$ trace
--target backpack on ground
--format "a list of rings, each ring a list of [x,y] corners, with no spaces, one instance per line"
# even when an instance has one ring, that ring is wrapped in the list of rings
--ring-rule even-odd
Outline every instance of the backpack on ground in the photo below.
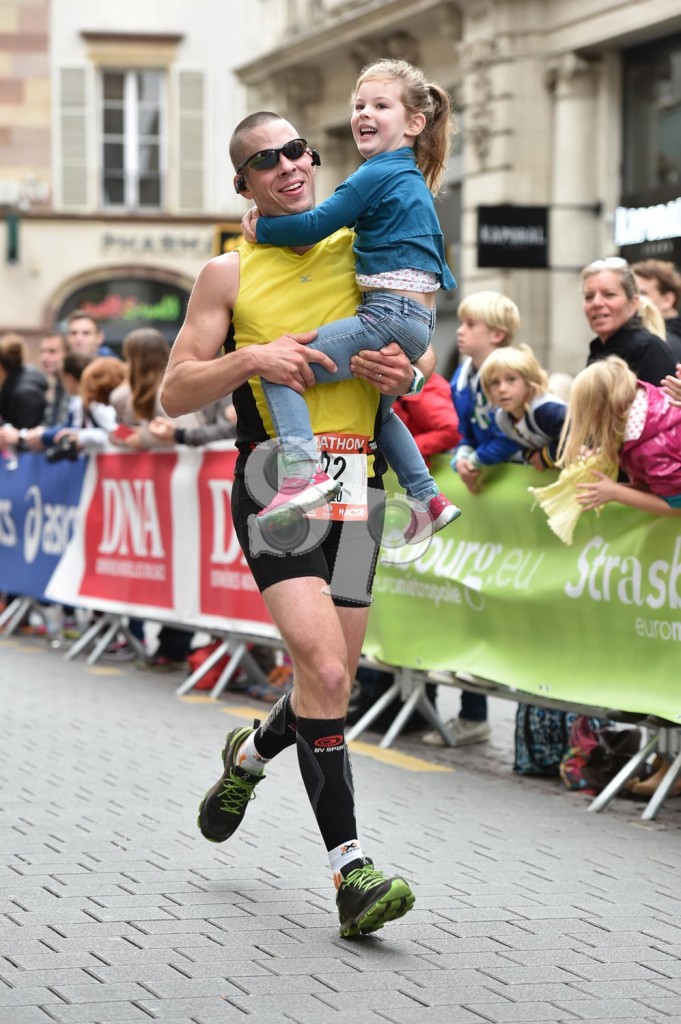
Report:
[[[561,762],[568,746],[569,729],[577,714],[560,710],[539,707],[531,704],[519,703],[516,715],[514,772],[521,775],[540,776],[558,776]]]

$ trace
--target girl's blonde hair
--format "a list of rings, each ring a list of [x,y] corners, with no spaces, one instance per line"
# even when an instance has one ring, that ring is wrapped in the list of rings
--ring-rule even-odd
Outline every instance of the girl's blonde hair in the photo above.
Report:
[[[624,360],[616,356],[610,356],[588,366],[575,377],[571,391],[567,414],[560,437],[557,463],[566,467],[577,461],[586,449],[600,452],[610,462],[617,464],[624,437],[627,417],[637,391],[637,379]]]
[[[513,371],[519,374],[528,386],[529,393],[524,405],[527,410],[535,398],[548,392],[548,378],[546,373],[539,363],[530,346],[522,343],[516,347],[505,347],[495,350],[486,357],[482,365],[480,376],[481,385],[488,400],[492,400],[489,388],[490,382],[495,376],[508,371]]]
[[[414,154],[417,165],[421,171],[431,192],[436,196],[440,189],[451,147],[451,142],[456,130],[450,98],[447,92],[437,84],[427,81],[423,72],[406,61],[398,59],[381,59],[366,66],[361,72],[352,94],[353,105],[359,88],[364,82],[372,80],[391,80],[400,83],[402,88],[401,100],[409,115],[420,113],[425,114],[426,122],[424,129],[414,140]]]
[[[128,333],[123,342],[123,355],[129,365],[129,376],[133,411],[140,421],[153,419],[157,393],[162,381],[170,353],[169,343],[161,332],[153,328],[140,328]]]
[[[515,302],[504,294],[494,291],[482,291],[471,294],[458,305],[457,315],[460,320],[467,318],[482,321],[490,330],[502,330],[507,334],[502,344],[507,345],[511,343],[519,330],[521,321],[519,311]]]
[[[663,340],[667,342],[667,336],[665,320],[661,312],[652,302],[648,297],[641,294],[639,301],[639,313],[643,327]]]

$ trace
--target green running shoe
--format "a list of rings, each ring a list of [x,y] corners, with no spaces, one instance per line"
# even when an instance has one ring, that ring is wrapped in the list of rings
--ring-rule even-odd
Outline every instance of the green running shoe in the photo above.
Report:
[[[205,795],[200,805],[197,823],[202,835],[211,842],[223,842],[232,836],[243,820],[249,801],[255,798],[255,786],[265,778],[264,774],[256,775],[247,772],[236,765],[235,760],[238,751],[242,744],[256,729],[246,727],[242,727],[227,734],[222,755],[224,771],[221,777]]]
[[[400,918],[414,906],[415,898],[408,884],[400,877],[386,878],[384,874],[374,868],[373,863],[368,857],[351,863],[358,866],[350,868],[344,876],[338,891],[336,900],[339,916],[341,937],[350,938],[378,930],[387,922]]]

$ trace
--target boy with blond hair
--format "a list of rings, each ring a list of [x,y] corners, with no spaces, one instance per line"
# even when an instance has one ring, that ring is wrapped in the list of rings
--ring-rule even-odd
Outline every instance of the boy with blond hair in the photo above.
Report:
[[[547,374],[528,345],[522,344],[497,349],[485,359],[481,371],[481,385],[488,399],[495,408],[495,421],[502,433],[520,445],[524,460],[540,471],[555,467],[559,442],[567,411],[567,404],[550,392]]]
[[[492,291],[480,291],[461,301],[457,311],[460,323],[457,333],[458,354],[463,358],[455,373],[451,383],[453,400],[458,416],[462,439],[450,463],[471,493],[478,493],[481,468],[510,460],[519,461],[519,446],[504,435],[495,424],[494,411],[482,388],[480,373],[484,360],[499,347],[511,344],[520,327],[520,316],[517,305],[505,295]]]
[[[480,374],[484,359],[500,347],[510,345],[520,328],[520,315],[516,305],[509,297],[494,291],[480,291],[469,296],[460,303],[457,312],[460,323],[457,333],[458,351],[462,359],[451,381],[452,396],[458,416],[461,441],[454,451],[451,464],[471,493],[479,493],[481,468],[507,461],[522,461],[521,448],[517,443],[504,435],[495,422],[495,411],[482,389]],[[490,738],[491,730],[488,720],[487,700],[484,695],[462,691],[459,717],[446,723],[457,747],[483,742]],[[436,729],[423,735],[423,742],[430,745],[444,745],[444,740]]]

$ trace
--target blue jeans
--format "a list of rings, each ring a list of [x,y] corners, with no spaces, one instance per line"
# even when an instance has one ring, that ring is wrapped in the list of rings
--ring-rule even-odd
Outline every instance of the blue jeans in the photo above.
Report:
[[[337,365],[337,372],[331,373],[316,363],[309,364],[318,383],[327,383],[352,378],[349,364],[352,357],[363,349],[379,350],[394,340],[398,343],[412,363],[427,350],[435,325],[436,313],[421,303],[389,291],[364,293],[356,316],[339,320],[319,328],[317,338],[310,346],[327,354]],[[381,427],[378,446],[396,474],[401,485],[409,495],[421,500],[428,500],[438,489],[409,430],[392,409],[394,397],[382,396],[380,403]],[[287,468],[295,473],[295,463],[317,463],[318,458],[306,403],[301,395],[286,386],[261,380],[277,435],[282,439]]]

